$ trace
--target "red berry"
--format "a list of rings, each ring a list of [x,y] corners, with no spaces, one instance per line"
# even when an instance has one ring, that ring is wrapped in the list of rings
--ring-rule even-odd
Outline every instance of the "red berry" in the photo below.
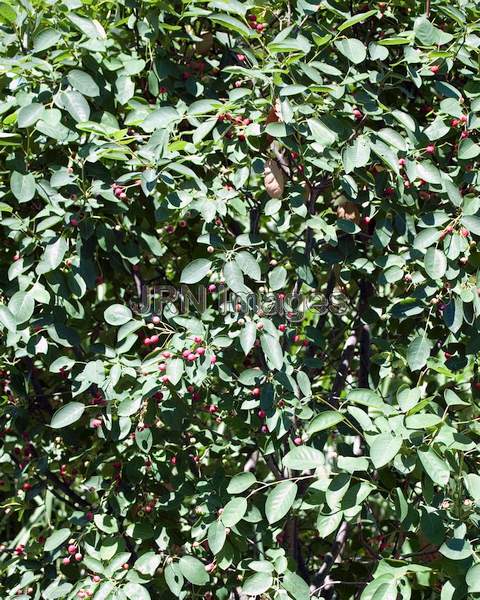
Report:
[[[404,158],[400,158],[398,162],[398,164],[401,168],[402,167],[406,164],[406,160]]]
[[[27,482],[23,484],[22,489],[25,491],[30,491],[28,490],[32,489],[32,485],[29,483]]]
[[[441,68],[437,65],[433,65],[430,67],[430,71],[434,74],[438,73],[438,72],[440,69]]]
[[[256,387],[252,389],[251,394],[251,395],[255,397],[259,397],[261,393],[261,392],[260,388]]]
[[[353,109],[352,113],[356,120],[360,120],[363,118],[363,114],[362,113],[359,109],[355,108],[356,109]]]
[[[278,330],[282,332],[285,332],[287,328],[288,327],[284,324],[280,324],[278,327]]]
[[[258,23],[256,26],[256,30],[260,32],[262,32],[266,27],[266,25],[262,23]]]
[[[468,118],[467,115],[462,114],[460,117],[460,121],[464,123],[467,122]]]
[[[264,419],[266,416],[266,412],[262,409],[261,409],[257,412],[259,418]]]

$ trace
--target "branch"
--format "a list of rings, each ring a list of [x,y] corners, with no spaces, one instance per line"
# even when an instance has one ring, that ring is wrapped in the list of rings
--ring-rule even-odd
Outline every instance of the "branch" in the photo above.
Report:
[[[352,333],[345,343],[341,358],[340,364],[337,370],[336,376],[328,399],[330,404],[338,408],[338,406],[340,395],[345,385],[346,379],[351,361],[353,357],[356,344],[357,344],[357,337],[356,333]]]
[[[322,565],[315,575],[314,580],[314,585],[320,587],[324,586],[325,590],[332,584],[324,585],[325,581],[333,565],[340,556],[344,548],[347,536],[348,528],[347,522],[343,521],[335,537],[335,539],[329,552],[325,555],[323,564]]]

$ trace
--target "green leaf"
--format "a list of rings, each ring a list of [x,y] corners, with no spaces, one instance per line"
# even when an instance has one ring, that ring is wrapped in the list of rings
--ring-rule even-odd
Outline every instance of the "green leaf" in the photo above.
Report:
[[[137,559],[134,565],[134,568],[143,575],[148,575],[153,577],[155,573],[162,561],[162,557],[160,555],[153,552],[146,552]]]
[[[44,546],[44,552],[50,552],[54,550],[65,543],[71,536],[71,530],[68,528],[61,528],[50,535],[46,540]]]
[[[151,600],[151,597],[147,589],[143,586],[137,583],[129,582],[124,586],[122,590],[124,595],[130,600]],[[95,593],[95,598],[97,595]]]
[[[218,554],[222,549],[225,543],[226,539],[226,529],[222,522],[218,521],[214,521],[208,528],[207,538],[210,551],[214,554]]]
[[[297,485],[292,481],[283,481],[280,483],[275,485],[268,495],[265,505],[265,512],[269,523],[272,524],[280,520],[287,514],[296,498],[297,490]]]
[[[73,69],[75,70],[70,71],[67,77],[70,84],[75,90],[86,96],[91,97],[97,97],[100,93],[99,87],[92,77],[87,73],[77,69]]]
[[[193,261],[186,266],[182,271],[180,279],[181,283],[190,284],[196,283],[203,279],[207,274],[210,270],[212,265],[212,261],[205,259],[201,258]]]
[[[68,249],[67,242],[64,237],[58,237],[56,240],[48,244],[43,255],[43,256],[36,269],[37,273],[40,274],[47,273],[56,269],[62,262],[65,254]]]
[[[168,565],[165,569],[164,574],[166,582],[171,592],[179,597],[179,595],[182,589],[184,583],[184,579],[178,564],[173,563]]]
[[[158,109],[148,115],[141,125],[144,131],[151,133],[156,130],[168,128],[167,127],[172,123],[178,119],[179,115],[177,111],[172,107],[167,106]]]
[[[24,174],[14,171],[13,172],[10,179],[10,187],[12,192],[18,201],[22,203],[30,201],[34,197],[36,189],[35,179],[32,173]]]
[[[297,470],[312,469],[324,465],[325,461],[323,452],[314,448],[303,445],[294,448],[285,455],[282,461],[285,467]]]
[[[447,267],[447,260],[444,253],[440,250],[435,248],[428,248],[425,257],[424,262],[425,270],[429,276],[433,279],[441,279],[445,275]]]
[[[287,571],[284,576],[282,583],[283,588],[287,590],[292,597],[296,600],[309,600],[311,596],[308,584],[299,576],[295,573],[291,571]]]
[[[76,91],[67,91],[60,94],[60,101],[62,106],[71,116],[76,122],[84,122],[89,120],[90,116],[90,107],[83,95]]]
[[[450,301],[446,306],[443,312],[443,317],[445,323],[452,333],[457,333],[463,323],[464,316],[463,301],[457,297],[450,300]]]
[[[0,2],[0,21],[8,23],[15,23],[17,15],[13,7],[9,4],[5,2]]]
[[[332,428],[340,422],[344,420],[344,415],[337,411],[329,410],[321,413],[314,418],[309,424],[307,428],[307,434],[311,435],[317,432]]]
[[[271,574],[267,573],[255,573],[255,574],[247,578],[243,584],[242,589],[243,593],[249,596],[257,596],[264,593],[272,586],[273,582],[273,578]]]
[[[472,233],[476,235],[480,235],[480,216],[468,216],[463,215],[461,220],[463,225]]]
[[[369,18],[379,12],[375,9],[362,13],[360,13],[348,19],[338,27],[338,32],[341,32]]]
[[[283,353],[281,345],[276,337],[273,336],[266,333],[261,334],[261,346],[266,358],[267,362],[270,367],[274,369],[281,370],[283,366]]]
[[[191,584],[202,586],[209,582],[209,576],[203,563],[195,557],[189,556],[182,556],[179,562],[179,567],[182,574]]]
[[[9,308],[4,305],[0,305],[0,321],[3,325],[8,331],[15,332],[17,324],[16,320],[12,313],[10,312]]]
[[[248,472],[244,472],[234,476],[230,481],[227,488],[227,492],[230,494],[239,494],[243,492],[249,488],[256,483],[256,478],[252,473]]]
[[[19,110],[17,118],[17,124],[19,128],[27,128],[35,124],[37,120],[41,118],[45,110],[44,105],[37,103],[31,103],[31,104],[24,106]]]
[[[104,312],[104,318],[107,323],[114,326],[119,326],[123,325],[132,319],[132,313],[130,309],[126,306],[119,304],[113,304],[107,308]]]
[[[14,294],[10,300],[8,306],[11,313],[14,317],[17,324],[24,323],[30,319],[34,311],[35,304],[34,299],[30,293],[19,291]]]
[[[418,456],[425,471],[433,482],[443,487],[447,485],[450,477],[450,469],[447,463],[436,454],[433,449],[429,448],[428,450],[418,450]]]
[[[97,20],[93,19],[93,20],[79,16],[71,12],[66,15],[69,20],[74,24],[81,33],[92,39],[106,39],[106,34],[104,29],[102,26]]]
[[[256,326],[254,322],[248,320],[245,324],[240,333],[239,339],[240,343],[245,355],[249,353],[253,346],[255,342],[256,338]]]
[[[413,371],[421,370],[426,364],[433,346],[432,341],[423,336],[417,336],[408,346],[406,358],[409,368]]]
[[[439,551],[442,555],[451,560],[464,560],[468,558],[473,555],[473,550],[470,541],[466,539],[453,538],[442,544]]]
[[[343,39],[335,42],[335,45],[340,52],[349,60],[355,64],[359,64],[365,60],[367,54],[367,50],[364,44],[360,40],[353,38],[349,39]]]
[[[248,504],[246,499],[242,497],[237,497],[239,498],[234,498],[229,501],[224,508],[221,515],[221,520],[225,527],[232,527],[242,520],[247,510]]]
[[[63,428],[68,426],[79,420],[83,415],[85,408],[84,404],[77,402],[70,402],[59,408],[54,414],[51,421],[50,426],[55,429]]]
[[[370,456],[374,465],[377,469],[382,467],[392,461],[394,457],[398,454],[402,445],[402,439],[386,432],[375,436],[370,443]]]
[[[238,33],[245,38],[249,38],[253,35],[253,31],[248,27],[243,22],[236,18],[226,14],[211,14],[208,18],[215,23],[216,23],[231,31]]]
[[[33,49],[34,53],[38,53],[43,51],[57,44],[62,36],[61,32],[57,30],[50,28],[46,28],[39,33],[34,37],[33,44]]]

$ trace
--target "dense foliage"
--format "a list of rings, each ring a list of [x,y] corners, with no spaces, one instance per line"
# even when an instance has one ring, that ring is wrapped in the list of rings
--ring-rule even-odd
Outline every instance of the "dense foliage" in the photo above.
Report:
[[[0,597],[5,598],[126,600],[262,598],[301,600],[328,598],[387,600],[417,598],[458,599],[480,595],[479,379],[477,357],[480,347],[480,207],[478,170],[480,115],[480,8],[475,0],[394,0],[377,4],[330,0],[192,0],[188,2],[161,0],[8,0],[0,2],[0,200],[2,243],[0,250],[1,429],[0,434]],[[175,311],[172,304],[141,312],[139,305],[158,284],[185,285],[178,297],[206,292],[207,306]],[[251,293],[269,299],[260,307],[246,307]],[[221,305],[227,290],[237,295],[224,311]],[[310,303],[303,314],[297,306],[299,292]]]

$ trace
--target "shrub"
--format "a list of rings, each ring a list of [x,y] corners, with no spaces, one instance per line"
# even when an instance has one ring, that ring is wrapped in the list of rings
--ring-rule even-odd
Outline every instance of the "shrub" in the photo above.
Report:
[[[340,1],[252,2],[213,0],[202,2],[8,0],[0,3],[2,218],[0,333],[1,337],[1,594],[3,598],[128,600],[261,597],[281,600],[336,597],[369,600],[474,597],[480,590],[478,531],[480,494],[478,369],[480,186],[477,169],[480,101],[478,2],[468,1],[360,3]]]

